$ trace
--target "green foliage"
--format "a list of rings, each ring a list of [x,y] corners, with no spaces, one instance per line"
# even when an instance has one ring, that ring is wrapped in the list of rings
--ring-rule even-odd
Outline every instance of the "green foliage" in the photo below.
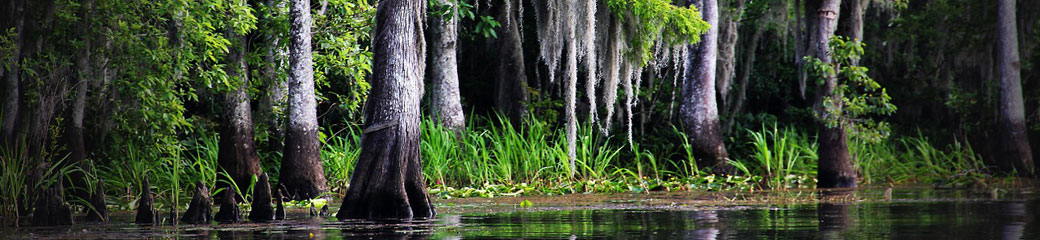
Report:
[[[318,89],[316,93],[320,100],[333,102],[338,113],[352,119],[359,119],[361,103],[366,99],[370,86],[366,79],[372,72],[372,53],[370,47],[372,28],[374,24],[375,8],[366,0],[329,0],[325,15],[315,15],[313,35],[314,67],[314,76]]]
[[[894,140],[878,142],[870,142],[854,139],[850,143],[850,150],[856,157],[858,161],[858,167],[866,183],[878,182],[901,183],[931,183],[937,186],[950,187],[962,187],[981,182],[986,179],[991,177],[979,155],[975,153],[969,144],[954,141],[943,149],[935,147],[928,138],[919,134],[915,136],[904,137]]]
[[[653,50],[652,46],[661,39],[665,45],[690,44],[700,42],[700,36],[709,30],[709,24],[702,19],[699,12],[694,6],[680,7],[672,5],[670,1],[660,0],[608,0],[606,4],[615,17],[620,18],[626,27],[625,35],[629,46],[628,56],[634,61],[644,65],[652,58]]]
[[[855,65],[863,53],[863,44],[858,41],[851,41],[843,37],[832,37],[829,43],[829,51],[832,56],[832,60],[829,64],[812,57],[806,57],[811,72],[815,74],[818,85],[825,85],[828,78],[837,78],[836,89],[823,100],[823,108],[826,112],[819,116],[825,124],[831,127],[842,125],[850,126],[849,131],[854,137],[876,142],[886,138],[890,132],[888,122],[872,120],[871,116],[887,116],[893,114],[897,109],[895,105],[891,103],[891,98],[885,89],[867,75],[867,68]],[[831,97],[835,95],[838,99]]]
[[[495,29],[501,27],[501,23],[496,20],[491,16],[483,15],[477,15],[475,6],[463,0],[428,0],[428,7],[427,11],[430,16],[440,18],[447,20],[458,14],[459,20],[466,20],[475,22],[471,30],[467,24],[462,24],[458,25],[458,32],[460,36],[470,39],[475,39],[479,37],[488,38],[498,38]],[[452,7],[457,5],[457,8]]]

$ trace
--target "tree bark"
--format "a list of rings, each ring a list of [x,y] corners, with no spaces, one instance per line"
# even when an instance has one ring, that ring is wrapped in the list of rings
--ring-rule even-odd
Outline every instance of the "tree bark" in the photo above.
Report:
[[[10,62],[6,63],[9,68],[4,72],[3,105],[0,114],[0,142],[4,146],[14,146],[16,131],[15,127],[20,111],[20,98],[21,94],[19,80],[20,69],[19,65],[22,53],[24,35],[25,35],[24,23],[25,19],[25,0],[10,2],[13,13],[10,17],[13,24],[15,35],[13,40],[14,44],[14,51]]]
[[[502,28],[496,30],[499,36],[492,45],[501,51],[499,60],[496,65],[496,91],[495,104],[497,109],[509,119],[515,125],[519,124],[526,115],[527,87],[527,78],[524,64],[522,44],[515,11],[516,3],[512,0],[503,0],[495,18],[502,23]]]
[[[310,0],[292,0],[290,10],[291,33],[289,81],[289,87],[287,137],[285,142],[284,157],[281,167],[279,183],[285,186],[289,197],[296,200],[311,199],[328,190],[320,157],[315,92],[314,88],[311,40],[311,29]]]
[[[1002,170],[1009,172],[1016,171],[1022,175],[1032,175],[1034,171],[1034,165],[1026,125],[1020,70],[1021,66],[1018,49],[1018,38],[1016,18],[1016,0],[999,0],[998,5],[998,16],[999,20],[998,35],[998,67],[1000,75],[1000,107],[998,125],[1000,139],[997,144],[1000,154],[999,164]]]
[[[233,44],[228,55],[227,73],[237,86],[233,89],[228,90],[223,97],[224,114],[219,143],[218,162],[222,170],[227,172],[239,189],[246,189],[250,184],[252,177],[260,174],[259,160],[254,145],[254,136],[250,102],[250,97],[248,93],[249,85],[248,67],[245,58],[247,41],[245,37],[235,34],[229,29],[226,34]],[[221,180],[216,188],[222,188],[228,186]]]
[[[717,171],[727,172],[726,163],[728,156],[722,137],[716,101],[715,84],[715,75],[718,50],[718,9],[716,0],[697,0],[693,2],[701,12],[702,18],[712,26],[706,33],[702,35],[700,43],[688,46],[690,53],[687,58],[684,70],[686,79],[682,91],[682,102],[680,108],[680,113],[685,131],[694,150],[694,154],[700,166],[710,167]]]
[[[841,10],[846,12],[840,14],[841,18],[839,20],[839,35],[849,38],[851,40],[861,42],[863,41],[863,30],[864,22],[863,18],[867,7],[869,4],[868,0],[848,0],[842,2],[842,8]],[[852,59],[852,65],[859,65],[859,59]]]
[[[422,173],[420,146],[420,103],[425,65],[425,43],[423,35],[423,18],[426,14],[426,1],[386,0],[379,2],[376,14],[376,28],[374,32],[374,44],[372,86],[365,110],[365,125],[362,138],[361,152],[345,198],[338,214],[338,219],[422,219],[431,218],[436,214],[429,199]]]
[[[830,126],[821,119],[827,119],[825,115],[831,112],[841,112],[841,100],[843,96],[837,94],[838,80],[836,75],[830,74],[818,77],[824,77],[824,84],[818,86],[814,109],[819,119],[819,141],[818,154],[819,158],[818,171],[818,188],[857,187],[857,175],[853,166],[847,143],[847,135],[845,123],[841,122]],[[826,64],[830,64],[832,60],[830,54],[828,46],[829,40],[835,32],[840,11],[840,0],[808,0],[805,4],[813,4],[817,7],[814,23],[816,23],[810,44],[811,50],[811,55]],[[828,100],[831,104],[823,104]]]
[[[433,17],[429,19],[430,63],[427,70],[430,74],[430,106],[429,115],[433,116],[444,127],[458,132],[465,127],[465,118],[460,99],[457,53],[457,43],[458,7],[455,1],[447,0],[438,0],[442,4],[452,5],[452,15]]]
[[[808,73],[805,64],[806,62],[804,58],[809,55],[809,44],[812,40],[813,32],[813,17],[807,17],[816,9],[819,4],[813,1],[817,0],[795,0],[795,10],[796,22],[795,27],[796,31],[795,38],[795,58],[794,60],[798,70],[798,89],[799,95],[803,100],[807,99],[806,95]],[[803,10],[797,10],[800,6]]]
[[[89,81],[88,77],[93,75],[90,72],[91,37],[88,30],[89,26],[90,10],[93,1],[88,0],[84,5],[87,10],[84,11],[79,28],[79,34],[83,42],[83,46],[77,53],[75,62],[76,70],[75,94],[72,105],[71,124],[66,134],[70,151],[69,160],[70,163],[78,163],[86,158],[83,137],[83,122],[87,93],[89,85]]]

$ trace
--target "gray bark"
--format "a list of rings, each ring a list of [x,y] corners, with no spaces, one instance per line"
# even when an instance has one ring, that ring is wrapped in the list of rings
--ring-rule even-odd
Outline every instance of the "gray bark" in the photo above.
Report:
[[[426,1],[385,0],[380,2],[376,14],[376,28],[374,32],[374,42],[372,86],[365,112],[365,126],[363,131],[361,152],[342,206],[336,216],[340,219],[422,219],[434,217],[435,213],[429,199],[422,173],[420,146],[420,104],[425,66],[425,42],[423,34],[423,23]]]
[[[311,27],[310,0],[293,0],[290,5],[290,62],[288,86],[288,118],[284,155],[279,178],[279,183],[286,187],[287,195],[294,199],[307,199],[314,198],[328,189],[324,175],[319,148],[317,114],[313,74],[313,67],[311,41]]]
[[[716,62],[718,51],[718,9],[716,0],[698,0],[693,3],[700,9],[702,18],[712,26],[706,33],[702,35],[700,43],[688,46],[690,53],[687,58],[684,70],[686,79],[682,91],[682,101],[680,109],[683,125],[700,166],[711,167],[717,171],[727,171],[725,162],[728,157],[722,137],[716,100],[715,85]]]
[[[518,20],[515,14],[515,0],[504,0],[495,19],[501,22],[503,28],[495,30],[499,32],[499,37],[492,46],[497,46],[501,55],[496,65],[495,78],[497,85],[495,103],[498,110],[511,120],[512,124],[519,124],[526,115],[527,87],[527,78],[524,64],[522,44],[518,24]]]
[[[864,15],[870,0],[848,0],[843,2],[842,10],[845,10],[848,15],[842,14],[839,25],[842,29],[840,31],[842,36],[861,41],[863,40]]]
[[[83,130],[83,122],[86,103],[87,91],[89,87],[89,77],[93,76],[91,72],[90,60],[91,56],[91,36],[89,30],[89,20],[91,16],[93,1],[89,0],[84,3],[85,10],[78,30],[83,42],[83,46],[76,55],[76,81],[75,86],[76,92],[73,101],[71,121],[72,121],[71,127],[67,133],[70,154],[69,161],[76,164],[86,158],[86,153],[84,145]]]
[[[0,143],[10,142],[14,142],[16,128],[15,127],[20,111],[20,103],[19,99],[21,94],[19,80],[20,69],[18,66],[20,62],[23,46],[25,13],[24,15],[24,5],[26,1],[11,1],[10,3],[14,13],[10,17],[15,31],[14,44],[14,52],[10,62],[5,63],[11,68],[4,73],[3,103],[0,115],[2,122],[0,122]],[[11,146],[9,143],[4,146]]]
[[[463,130],[465,123],[465,118],[460,99],[457,53],[457,43],[458,7],[454,0],[438,0],[443,4],[449,4],[453,10],[453,15],[433,17],[429,19],[430,23],[428,27],[430,34],[429,39],[430,63],[428,69],[431,84],[430,89],[430,107],[429,114],[435,118],[443,127],[456,131]]]
[[[998,5],[998,35],[998,58],[997,63],[1000,75],[1000,114],[998,122],[1000,140],[998,141],[1000,154],[999,162],[1003,171],[1010,171],[1017,170],[1020,175],[1032,175],[1034,171],[1034,165],[1026,125],[1022,92],[1021,65],[1018,49],[1018,38],[1016,18],[1016,0],[999,0]]]
[[[857,176],[853,166],[847,143],[847,134],[844,122],[831,127],[821,119],[828,119],[826,115],[830,112],[841,112],[842,107],[841,100],[844,97],[835,93],[839,83],[836,75],[830,74],[819,77],[824,78],[824,84],[817,87],[817,96],[814,110],[820,119],[819,126],[819,141],[818,154],[819,158],[817,187],[822,188],[849,187],[856,187]],[[812,40],[810,44],[810,51],[811,55],[826,64],[831,64],[832,60],[828,47],[829,39],[833,36],[836,29],[840,10],[840,0],[809,0],[805,3],[818,7],[806,9],[816,9]],[[830,104],[824,104],[824,101],[830,101]]]
[[[812,18],[806,16],[816,8],[811,7],[812,3],[808,2],[813,0],[795,0],[794,13],[795,11],[795,57],[794,61],[797,66],[798,72],[798,87],[799,95],[802,99],[806,99],[807,80],[808,76],[807,70],[805,66],[806,60],[803,58],[808,55],[808,44],[811,40],[811,34],[812,25],[810,19]],[[800,7],[804,8],[801,10],[797,9]]]

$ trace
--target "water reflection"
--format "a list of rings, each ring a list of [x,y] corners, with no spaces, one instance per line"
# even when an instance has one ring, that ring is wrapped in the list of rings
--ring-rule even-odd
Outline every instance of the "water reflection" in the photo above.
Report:
[[[1001,239],[1007,240],[1016,239],[1022,239],[1026,223],[1025,221],[1026,213],[1026,205],[1024,201],[1009,201],[1001,204],[1001,213],[1000,213],[1003,226],[1001,230]]]
[[[820,202],[817,207],[817,216],[819,223],[819,232],[822,239],[842,239],[841,234],[851,222],[848,212],[849,205],[830,202]],[[855,192],[851,191],[842,191],[825,191],[821,194],[821,198],[842,199],[855,199]]]
[[[123,220],[114,217],[112,224],[85,224],[62,228],[27,228],[12,232],[0,229],[0,238],[32,239],[41,238],[81,239],[164,238],[253,239],[535,239],[844,239],[1038,239],[1040,227],[1033,221],[1040,206],[1040,199],[1030,196],[998,201],[987,198],[950,200],[939,195],[896,191],[892,193],[873,193],[877,196],[887,195],[882,202],[843,201],[839,203],[829,201],[813,204],[762,206],[644,208],[637,207],[605,209],[598,207],[571,209],[548,208],[540,209],[517,209],[496,213],[443,214],[433,221],[391,222],[339,221],[333,219],[314,219],[304,217],[261,224],[254,223],[142,227],[132,224],[129,217]],[[847,199],[873,195],[854,192],[825,192],[820,197]],[[929,199],[909,201],[906,196],[916,196]]]

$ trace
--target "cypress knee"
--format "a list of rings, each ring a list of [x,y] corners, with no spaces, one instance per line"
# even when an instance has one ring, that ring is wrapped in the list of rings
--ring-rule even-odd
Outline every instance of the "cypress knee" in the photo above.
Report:
[[[285,212],[283,204],[282,193],[281,195],[282,190],[279,188],[274,191],[274,197],[276,202],[275,219],[276,220],[284,220],[285,218]]]
[[[60,176],[58,181],[44,191],[37,201],[35,210],[33,213],[32,226],[50,226],[69,225],[73,224],[73,219],[72,212],[69,206],[65,203],[63,193],[64,191],[62,178]]]
[[[153,197],[150,191],[150,183],[149,179],[145,176],[143,183],[140,200],[138,200],[139,203],[135,220],[135,223],[140,224],[158,224],[158,214],[156,214],[154,207],[154,202]]]
[[[275,211],[271,204],[271,190],[267,173],[262,173],[256,186],[254,189],[253,196],[252,209],[249,216],[249,220],[256,222],[264,222],[272,220],[275,218]]]
[[[93,211],[89,211],[87,218],[88,221],[95,221],[106,222],[109,218],[109,214],[107,210],[106,199],[104,184],[103,180],[99,179],[95,187],[95,191],[91,194],[90,199],[90,203],[93,207]]]
[[[186,223],[194,224],[203,223],[210,223],[212,219],[212,208],[211,210],[212,201],[208,189],[203,182],[200,181],[196,183],[196,191],[195,195],[191,201],[188,209],[181,220]]]
[[[224,223],[236,223],[241,222],[241,216],[235,199],[235,195],[230,189],[226,189],[225,188],[221,205],[219,212],[215,215],[214,220]]]

